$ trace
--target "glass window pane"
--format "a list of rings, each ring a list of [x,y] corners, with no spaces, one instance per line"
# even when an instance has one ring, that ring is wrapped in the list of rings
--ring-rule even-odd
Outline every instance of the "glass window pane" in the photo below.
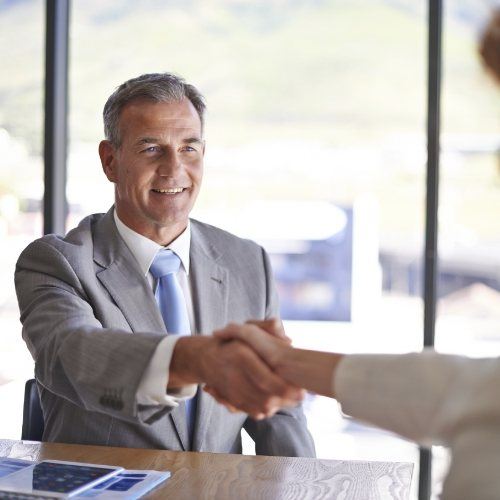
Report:
[[[488,356],[500,353],[499,312],[495,305],[500,299],[500,277],[498,273],[498,259],[500,244],[497,215],[500,210],[500,158],[498,154],[500,143],[500,128],[498,120],[498,89],[481,67],[477,51],[478,32],[488,16],[487,2],[483,2],[483,10],[471,9],[469,16],[456,16],[451,8],[446,18],[444,52],[442,166],[440,201],[440,249],[439,312],[436,345],[439,350],[477,356]]]
[[[21,435],[24,382],[33,376],[33,362],[21,337],[21,328],[13,278],[15,263],[21,251],[28,243],[42,234],[41,200],[43,195],[43,160],[42,156],[43,118],[44,27],[44,3],[38,0],[20,2],[3,2],[0,12],[0,37],[2,77],[0,81],[1,106],[0,113],[0,154],[2,161],[0,172],[0,284],[0,330],[2,334],[2,348],[0,352],[0,407],[10,409],[2,414],[2,438],[19,439]]]

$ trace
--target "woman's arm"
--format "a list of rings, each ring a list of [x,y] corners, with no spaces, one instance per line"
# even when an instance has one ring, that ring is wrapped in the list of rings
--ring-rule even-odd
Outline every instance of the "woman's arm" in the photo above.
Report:
[[[230,340],[239,340],[249,345],[277,374],[290,383],[321,395],[335,397],[332,385],[332,378],[335,370],[343,355],[339,354],[292,348],[282,330],[281,322],[269,320],[265,322],[251,322],[243,325],[231,324],[215,333],[218,337]],[[261,327],[265,328],[265,332]]]

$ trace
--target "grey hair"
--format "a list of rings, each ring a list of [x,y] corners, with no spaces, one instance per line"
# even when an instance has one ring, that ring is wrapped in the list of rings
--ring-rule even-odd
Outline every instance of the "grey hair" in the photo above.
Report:
[[[119,118],[125,106],[136,99],[148,99],[154,102],[171,102],[180,101],[186,98],[190,100],[199,115],[202,133],[204,126],[204,117],[206,106],[204,97],[193,85],[186,83],[183,78],[169,73],[154,73],[150,74],[144,74],[138,77],[130,79],[119,86],[108,99],[103,110],[104,131],[106,139],[116,147],[120,146],[121,140],[119,132]]]

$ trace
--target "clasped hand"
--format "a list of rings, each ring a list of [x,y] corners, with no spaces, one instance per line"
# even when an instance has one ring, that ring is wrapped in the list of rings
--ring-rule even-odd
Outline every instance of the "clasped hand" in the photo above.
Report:
[[[275,373],[276,366],[290,343],[279,320],[266,320],[262,321],[251,321],[243,325],[229,324],[223,329],[213,333],[217,342],[205,352],[203,357],[205,365],[218,368],[205,371],[205,391],[212,395],[218,402],[224,405],[232,412],[242,411],[257,419],[270,417],[282,407],[296,405],[302,400],[305,394],[303,390],[285,381]]]

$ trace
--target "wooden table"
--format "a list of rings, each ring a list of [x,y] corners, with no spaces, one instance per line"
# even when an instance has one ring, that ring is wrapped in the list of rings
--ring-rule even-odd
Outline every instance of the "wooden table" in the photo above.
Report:
[[[250,456],[137,449],[6,440],[0,440],[0,456],[33,460],[54,459],[116,465],[129,469],[171,470],[172,477],[153,491],[147,498],[164,499],[257,499],[302,499],[385,500],[408,500],[413,466],[409,463],[369,462],[278,457]]]

